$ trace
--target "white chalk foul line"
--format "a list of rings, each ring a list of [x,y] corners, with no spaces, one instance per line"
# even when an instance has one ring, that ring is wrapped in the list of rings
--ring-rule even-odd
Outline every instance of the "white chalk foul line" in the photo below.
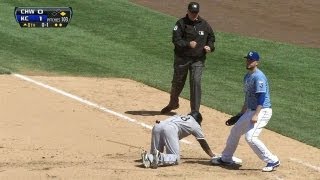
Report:
[[[301,164],[315,170],[319,172],[320,172],[320,167],[315,166],[308,163],[307,163],[295,158],[290,158],[290,160]]]
[[[26,76],[18,74],[13,74],[14,76],[18,78],[35,84],[42,87],[50,90],[57,93],[75,100],[92,107],[100,110],[107,113],[111,114],[120,118],[139,125],[143,127],[148,129],[152,129],[153,126],[148,125],[142,122],[137,121],[137,120],[111,110],[95,103],[77,96],[69,93],[65,91],[58,89],[48,85],[34,80]],[[185,140],[179,140],[182,142],[188,144],[192,144],[192,142]]]

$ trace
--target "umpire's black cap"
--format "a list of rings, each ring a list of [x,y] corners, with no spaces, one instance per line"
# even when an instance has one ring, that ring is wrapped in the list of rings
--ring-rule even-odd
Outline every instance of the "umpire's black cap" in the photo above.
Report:
[[[188,10],[192,13],[198,13],[200,11],[200,7],[199,3],[195,2],[190,2],[188,6]]]
[[[188,114],[189,115],[190,115],[197,121],[200,126],[202,121],[202,116],[200,112],[196,111],[193,111]]]

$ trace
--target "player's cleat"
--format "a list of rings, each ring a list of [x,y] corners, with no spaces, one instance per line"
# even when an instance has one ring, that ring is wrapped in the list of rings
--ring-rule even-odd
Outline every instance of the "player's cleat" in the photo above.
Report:
[[[141,162],[143,163],[144,156],[146,156],[147,152],[144,150],[142,150],[141,153]]]
[[[151,163],[151,168],[155,169],[158,168],[159,160],[160,156],[159,158],[160,153],[156,148],[153,153],[153,161]]]
[[[145,151],[141,153],[142,161],[143,164],[145,168],[149,168],[151,164],[151,161],[149,160],[147,151]]]
[[[171,112],[171,111],[179,108],[179,104],[173,105],[169,105],[171,104],[168,105],[161,110],[161,114],[165,114]]]
[[[215,165],[216,165],[231,166],[236,164],[234,161],[228,162],[223,161],[221,158],[222,157],[217,157],[219,158],[213,158],[211,161],[212,164]]]
[[[238,165],[241,165],[243,161],[241,160],[243,159],[238,158],[234,156],[233,155],[232,160],[233,162]]]
[[[265,172],[269,172],[273,171],[276,167],[280,166],[280,161],[278,161],[274,163],[269,163],[266,165],[267,166],[263,168],[262,171]]]

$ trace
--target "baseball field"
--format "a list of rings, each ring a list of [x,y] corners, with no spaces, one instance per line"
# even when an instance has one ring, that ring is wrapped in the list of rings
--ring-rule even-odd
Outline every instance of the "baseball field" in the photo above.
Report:
[[[230,128],[224,125],[225,120],[240,110],[243,98],[241,81],[245,70],[243,57],[248,50],[257,50],[262,56],[261,69],[270,77],[273,117],[261,137],[271,151],[278,155],[282,165],[273,173],[262,173],[261,168],[266,165],[258,159],[242,138],[235,155],[243,160],[243,165],[238,169],[228,169],[210,164],[209,159],[193,137],[186,138],[181,144],[182,161],[180,165],[155,169],[144,169],[141,164],[140,153],[142,148],[148,150],[151,136],[151,129],[155,121],[168,118],[159,112],[168,101],[172,75],[173,47],[171,40],[171,31],[177,19],[185,15],[188,1],[102,0],[85,1],[81,0],[58,0],[50,3],[31,0],[2,0],[0,8],[0,75],[0,115],[0,179],[185,179],[320,179],[320,137],[319,133],[320,103],[318,92],[320,88],[319,64],[320,54],[320,25],[318,21],[320,13],[320,2],[313,0],[302,1],[294,0],[256,2],[248,0],[241,1],[223,0],[200,0],[201,14],[213,27],[217,36],[216,51],[208,56],[203,79],[203,97],[201,109],[204,119],[202,126],[210,146],[215,153],[220,153],[224,147]],[[73,18],[66,29],[21,29],[14,19],[13,12],[15,6],[71,6],[74,10]],[[189,90],[187,85],[182,94],[180,107],[175,113],[186,114],[189,110]]]

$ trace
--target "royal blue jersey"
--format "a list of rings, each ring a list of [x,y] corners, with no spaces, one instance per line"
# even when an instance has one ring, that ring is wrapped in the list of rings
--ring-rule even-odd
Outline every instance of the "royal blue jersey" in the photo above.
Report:
[[[244,76],[244,86],[245,98],[245,102],[247,106],[248,109],[252,109],[254,110],[257,108],[258,104],[258,94],[256,93],[265,93],[263,105],[262,104],[263,108],[269,108],[271,107],[271,103],[270,96],[268,80],[267,79],[263,72],[257,68],[256,69],[253,73],[249,72]]]

